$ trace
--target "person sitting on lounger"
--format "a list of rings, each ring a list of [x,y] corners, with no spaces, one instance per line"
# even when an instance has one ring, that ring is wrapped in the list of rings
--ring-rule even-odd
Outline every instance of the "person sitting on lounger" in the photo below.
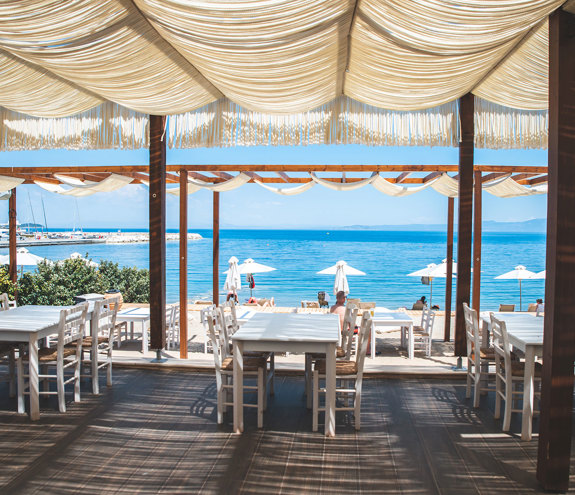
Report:
[[[346,295],[344,291],[339,291],[336,295],[336,304],[330,308],[330,313],[339,315],[340,321],[340,328],[343,328],[344,318],[345,318],[346,302]]]

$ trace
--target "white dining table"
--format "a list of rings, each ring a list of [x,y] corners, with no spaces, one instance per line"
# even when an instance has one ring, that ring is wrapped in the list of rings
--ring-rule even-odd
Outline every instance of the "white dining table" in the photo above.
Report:
[[[243,409],[243,351],[258,351],[304,353],[326,353],[326,392],[325,435],[333,437],[335,433],[336,347],[339,341],[339,316],[334,314],[260,313],[256,313],[232,335],[234,362],[233,374],[234,432],[240,433],[244,430]]]
[[[536,358],[543,354],[543,324],[544,318],[527,313],[503,313],[493,312],[495,318],[505,322],[510,344],[514,347],[524,352],[525,356],[523,403],[521,436],[522,440],[532,440],[532,427],[534,392],[534,374]],[[490,313],[482,313],[481,316],[484,327],[491,331]],[[488,346],[489,342],[485,340],[489,333],[483,332],[483,345]]]
[[[134,325],[136,322],[141,324],[142,332],[142,354],[148,351],[148,330],[150,323],[150,308],[142,308],[136,307],[122,310],[117,313],[116,322],[118,323],[123,322],[130,323],[130,329],[131,337],[133,340],[134,332]],[[118,342],[118,348],[120,345]]]
[[[408,340],[407,342],[408,358],[413,360],[414,356],[413,320],[407,313],[399,311],[392,311],[376,307],[372,315],[371,340],[371,358],[373,359],[375,355],[375,330],[376,326],[382,326],[392,330],[398,327],[402,328],[407,326],[408,330]],[[402,345],[403,343],[403,332],[402,334]]]
[[[40,416],[39,403],[38,350],[38,341],[51,336],[57,333],[61,310],[73,307],[66,306],[25,305],[6,311],[0,311],[0,341],[28,344],[29,360],[29,374],[30,420],[38,420]],[[88,319],[91,318],[93,303],[89,307]]]

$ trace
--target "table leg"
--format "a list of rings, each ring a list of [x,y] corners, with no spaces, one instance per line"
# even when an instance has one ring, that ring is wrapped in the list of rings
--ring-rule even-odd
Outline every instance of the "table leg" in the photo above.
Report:
[[[336,394],[336,343],[328,344],[326,350],[326,392],[325,415],[325,435],[331,437],[335,437],[335,416]]]
[[[36,335],[31,334],[29,340],[29,386],[30,408],[30,419],[34,421],[38,420],[40,417],[39,402],[39,388],[38,365],[38,340]]]
[[[134,340],[134,321],[130,321],[130,339],[133,340]]]
[[[234,420],[233,429],[235,433],[242,433],[244,428],[243,407],[243,342],[235,340],[233,342],[233,357],[234,361],[233,372],[233,416]]]
[[[148,350],[148,325],[150,321],[151,320],[145,320],[147,321],[142,321],[142,353],[146,353]]]
[[[531,440],[532,436],[532,419],[533,415],[534,387],[533,383],[535,362],[535,351],[533,346],[526,346],[525,353],[524,387],[522,424],[521,437],[522,440]]]
[[[413,360],[414,356],[414,341],[413,328],[413,324],[408,324],[408,358]]]

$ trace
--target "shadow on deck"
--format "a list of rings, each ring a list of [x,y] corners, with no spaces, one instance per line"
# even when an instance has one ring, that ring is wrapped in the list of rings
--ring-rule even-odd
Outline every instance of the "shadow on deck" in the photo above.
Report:
[[[123,369],[116,372],[114,387],[97,397],[85,393],[81,404],[70,403],[67,414],[59,414],[52,399],[43,403],[41,421],[34,423],[15,413],[15,400],[8,400],[5,384],[0,389],[0,432],[2,439],[0,470],[0,493],[55,494],[80,492],[84,494],[119,493],[304,493],[315,492],[338,493],[533,493],[539,491],[535,477],[537,441],[521,442],[519,438],[520,422],[516,417],[510,435],[502,434],[499,422],[493,421],[491,398],[484,398],[480,409],[474,410],[470,402],[464,398],[465,387],[462,381],[368,379],[365,384],[361,432],[354,431],[353,418],[338,412],[336,439],[326,439],[321,433],[311,433],[311,413],[306,410],[301,377],[277,377],[276,397],[270,400],[263,431],[256,428],[255,410],[246,410],[246,432],[240,436],[232,434],[230,423],[218,428],[215,418],[215,381],[212,375],[173,371]]]

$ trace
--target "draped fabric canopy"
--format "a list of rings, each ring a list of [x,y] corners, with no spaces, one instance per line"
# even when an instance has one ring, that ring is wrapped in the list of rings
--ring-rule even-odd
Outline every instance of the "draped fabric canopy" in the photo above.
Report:
[[[488,103],[533,113],[547,110],[548,15],[563,4],[562,0],[323,0],[233,0],[185,2],[181,0],[84,0],[80,2],[53,2],[45,0],[6,0],[0,6],[0,108],[37,117],[66,117],[110,104],[142,114],[181,115],[213,104],[238,105],[233,116],[250,115],[243,127],[257,125],[257,114],[286,117],[280,127],[289,126],[289,115],[305,113],[323,106],[328,113],[341,98],[380,109],[398,112],[422,111],[448,104],[470,91]],[[315,132],[329,121],[322,111],[314,125],[312,115],[306,119],[306,133]],[[352,111],[347,112],[345,126],[353,125]],[[426,133],[438,133],[442,126],[438,122]],[[280,131],[274,130],[267,137],[269,142]],[[219,116],[218,125],[226,121],[226,115]],[[319,134],[325,143],[329,133]],[[363,137],[379,143],[372,135]],[[261,140],[267,134],[255,132]],[[15,117],[5,117],[9,125]],[[202,135],[207,144],[211,136]],[[409,125],[406,119],[398,127]]]

